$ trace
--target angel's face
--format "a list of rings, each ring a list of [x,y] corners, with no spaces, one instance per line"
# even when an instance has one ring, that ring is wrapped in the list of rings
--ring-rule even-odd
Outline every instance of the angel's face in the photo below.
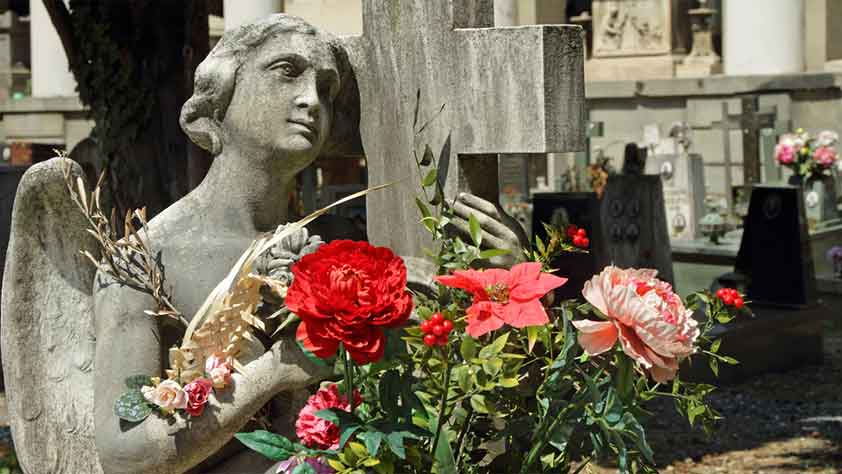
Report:
[[[238,72],[236,86],[224,122],[228,137],[246,150],[254,148],[271,151],[270,156],[284,158],[284,165],[307,165],[316,158],[329,134],[334,102],[339,90],[339,73],[334,56],[327,44],[317,36],[298,33],[284,33],[270,38],[254,51]]]

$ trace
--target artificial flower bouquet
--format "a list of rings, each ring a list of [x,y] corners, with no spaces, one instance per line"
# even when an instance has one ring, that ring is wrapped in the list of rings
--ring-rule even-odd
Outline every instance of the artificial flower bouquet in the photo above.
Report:
[[[842,165],[836,149],[839,139],[837,132],[825,130],[813,137],[801,128],[792,133],[788,133],[781,136],[775,150],[776,161],[781,165],[791,169],[795,175],[806,181],[819,178],[823,175],[829,175],[833,167]]]

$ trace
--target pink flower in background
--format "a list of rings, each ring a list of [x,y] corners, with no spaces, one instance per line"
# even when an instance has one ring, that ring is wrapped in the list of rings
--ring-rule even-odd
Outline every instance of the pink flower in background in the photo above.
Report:
[[[518,328],[544,325],[550,321],[539,299],[550,291],[564,284],[568,279],[541,272],[541,264],[536,262],[516,264],[511,270],[497,269],[454,271],[452,275],[434,277],[436,281],[446,286],[465,290],[473,295],[472,305],[467,309],[467,333],[476,338],[501,327],[505,324]]]
[[[232,367],[228,360],[212,355],[206,359],[205,366],[205,372],[211,380],[214,388],[219,389],[231,384],[232,380],[231,376],[232,372]]]
[[[164,380],[155,387],[143,386],[140,390],[147,401],[161,408],[166,412],[171,413],[177,409],[183,409],[187,407],[188,397],[180,385],[175,380]]]
[[[325,409],[336,408],[346,411],[350,411],[350,407],[346,396],[340,396],[336,383],[326,388],[320,389],[308,399],[307,403],[302,409],[296,422],[296,434],[303,444],[313,449],[338,449],[340,436],[339,429],[335,424],[316,416],[317,412]],[[354,407],[361,405],[362,401],[359,391],[354,392]]]
[[[836,160],[838,155],[834,147],[830,146],[822,146],[817,148],[813,154],[813,160],[823,167],[828,168],[832,166]]]
[[[188,384],[183,388],[188,398],[187,405],[184,410],[192,416],[200,416],[203,412],[208,400],[209,395],[213,387],[213,383],[209,380],[205,378],[198,378]]]
[[[795,149],[792,145],[783,143],[778,143],[775,148],[775,156],[777,161],[781,164],[785,165],[792,164],[795,160]]]
[[[604,321],[581,320],[572,322],[580,332],[578,338],[580,344],[589,355],[597,355],[610,350],[619,338],[623,352],[649,371],[655,381],[664,382],[674,378],[680,361],[694,352],[694,344],[700,332],[690,310],[686,309],[680,297],[673,292],[671,285],[655,278],[657,271],[649,269],[624,269],[610,266],[584,284],[583,295],[586,300],[608,318]]]

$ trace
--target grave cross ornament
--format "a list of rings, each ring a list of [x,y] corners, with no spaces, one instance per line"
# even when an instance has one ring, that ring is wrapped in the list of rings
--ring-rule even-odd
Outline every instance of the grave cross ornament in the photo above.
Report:
[[[775,127],[776,110],[760,111],[758,104],[758,98],[754,96],[748,96],[741,99],[742,111],[740,115],[728,115],[727,110],[727,105],[723,105],[723,120],[712,124],[716,128],[722,129],[725,134],[725,141],[729,140],[727,130],[741,130],[743,147],[743,181],[745,185],[758,184],[761,180],[761,167],[760,148],[761,130]],[[730,156],[726,156],[726,179],[730,179]],[[726,154],[730,155],[730,148],[726,144]]]
[[[576,26],[542,26],[493,28],[493,0],[363,0],[363,35],[345,39],[360,91],[360,134],[372,185],[409,178],[392,187],[367,196],[368,234],[373,244],[390,246],[399,255],[420,255],[425,240],[413,196],[419,194],[419,173],[411,153],[416,146],[428,144],[435,150],[444,150],[438,166],[449,171],[440,175],[446,196],[451,199],[457,191],[468,191],[498,205],[497,154],[575,151],[584,147],[585,125],[582,30]],[[413,128],[417,95],[420,90],[419,125],[432,117],[444,104],[443,112],[417,137]]]

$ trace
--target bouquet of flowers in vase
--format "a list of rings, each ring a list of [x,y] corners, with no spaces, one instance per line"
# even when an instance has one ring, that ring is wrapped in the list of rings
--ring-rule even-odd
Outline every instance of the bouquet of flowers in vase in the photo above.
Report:
[[[826,130],[812,136],[801,128],[792,133],[788,133],[781,136],[775,150],[776,161],[781,165],[791,169],[800,180],[807,181],[829,175],[833,167],[842,165],[836,147],[840,138],[836,132]]]

